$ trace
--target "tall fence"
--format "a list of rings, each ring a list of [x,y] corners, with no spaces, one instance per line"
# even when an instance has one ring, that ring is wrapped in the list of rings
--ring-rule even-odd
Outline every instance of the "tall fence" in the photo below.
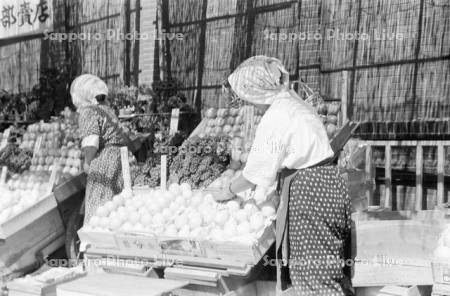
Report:
[[[0,48],[0,87],[12,93],[29,92],[39,80],[41,70],[56,67],[65,70],[71,78],[83,73],[91,73],[99,76],[112,86],[123,84],[137,84],[139,69],[138,54],[135,39],[123,38],[124,34],[136,31],[139,32],[139,14],[140,0],[53,0],[53,14],[54,20],[53,31],[35,35],[2,41]],[[77,33],[81,37],[70,42],[66,40],[56,40],[57,34],[50,35],[49,33]]]
[[[220,85],[238,64],[250,56],[261,54],[280,58],[288,69],[292,80],[302,79],[329,100],[338,100],[342,93],[342,71],[348,71],[348,114],[352,119],[364,122],[360,134],[389,134],[384,127],[379,127],[374,123],[428,121],[443,121],[440,125],[430,132],[450,134],[450,127],[444,123],[450,119],[450,5],[447,0],[301,0],[294,1],[277,0],[163,0],[162,26],[167,32],[183,33],[184,39],[166,42],[166,73],[184,84],[183,92],[200,108],[226,105],[227,101],[221,94]],[[404,134],[419,133],[413,126],[398,128]]]

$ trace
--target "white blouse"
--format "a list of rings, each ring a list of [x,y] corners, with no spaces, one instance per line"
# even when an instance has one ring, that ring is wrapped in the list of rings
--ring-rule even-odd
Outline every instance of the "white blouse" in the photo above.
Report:
[[[279,94],[272,105],[270,106],[261,120],[257,128],[255,138],[245,167],[243,171],[243,175],[246,179],[255,184],[260,186],[269,187],[273,185],[276,180],[277,172],[284,168],[295,169],[307,168],[314,165],[330,157],[334,154],[329,144],[329,140],[324,126],[314,108],[307,103],[299,99],[292,97],[287,91]]]

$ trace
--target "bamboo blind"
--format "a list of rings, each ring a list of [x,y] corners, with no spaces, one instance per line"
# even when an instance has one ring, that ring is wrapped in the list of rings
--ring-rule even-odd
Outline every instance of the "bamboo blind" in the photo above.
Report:
[[[172,41],[169,45],[172,59],[182,59],[178,55],[198,61],[198,69],[187,71],[185,65],[172,63],[171,68],[165,70],[176,74],[177,79],[184,84],[192,96],[191,101],[202,99],[201,106],[221,106],[226,103],[220,93],[220,84],[239,63],[253,55],[263,54],[281,59],[291,74],[291,80],[303,79],[328,100],[339,100],[342,94],[341,71],[349,71],[348,112],[353,119],[368,123],[407,122],[450,118],[449,82],[450,64],[450,6],[447,0],[301,0],[297,1],[277,0],[192,0],[184,2],[180,0],[171,0],[167,8],[169,17],[165,28],[172,32],[181,32],[185,27],[198,26],[198,41],[174,45],[184,50],[172,51]],[[280,34],[301,33],[319,34],[319,39],[311,38],[292,40],[275,40],[266,37],[270,33]],[[326,38],[330,32],[335,34],[335,38]],[[350,37],[341,34],[352,33]]]
[[[135,43],[132,39],[127,46],[123,38],[107,38],[84,40],[76,40],[72,42],[62,41],[45,40],[41,34],[31,38],[19,39],[17,42],[0,47],[0,68],[5,70],[0,73],[0,87],[13,93],[30,91],[38,82],[41,69],[56,67],[67,69],[71,77],[84,73],[90,73],[101,76],[111,87],[125,83],[136,82],[131,80],[132,73],[139,71],[131,66],[136,64],[133,55]],[[105,36],[108,30],[116,30],[118,35],[134,31],[135,26],[136,12],[136,0],[75,0],[71,1],[59,0],[53,0],[53,13],[54,19],[53,32],[60,33],[81,33],[92,34],[99,33]],[[128,10],[124,3],[129,3]],[[129,18],[129,25],[124,24]],[[125,32],[127,26],[129,31]]]

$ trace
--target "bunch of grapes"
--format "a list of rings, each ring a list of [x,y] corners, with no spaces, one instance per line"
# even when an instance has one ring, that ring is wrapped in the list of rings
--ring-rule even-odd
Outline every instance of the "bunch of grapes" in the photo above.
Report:
[[[211,137],[203,138],[195,137],[186,141],[181,152],[173,160],[170,167],[170,172],[171,174],[170,181],[179,183],[184,182],[188,183],[194,188],[200,188],[208,186],[211,183],[225,170],[230,160],[230,155],[227,146],[227,139],[220,137]]]

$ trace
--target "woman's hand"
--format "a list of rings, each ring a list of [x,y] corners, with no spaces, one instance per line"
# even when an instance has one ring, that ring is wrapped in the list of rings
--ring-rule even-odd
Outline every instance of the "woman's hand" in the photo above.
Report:
[[[83,168],[85,173],[88,174],[89,173],[90,165],[85,162],[84,161]]]
[[[223,201],[227,201],[232,199],[236,197],[236,193],[237,194],[246,190],[250,188],[255,188],[255,184],[254,184],[249,181],[241,174],[236,178],[227,186],[220,192],[214,195],[214,199],[219,202]]]
[[[89,169],[92,167],[86,162],[84,162],[83,165],[83,169],[86,174],[89,174]]]
[[[229,191],[228,187],[225,189],[224,189],[216,194],[213,195],[216,202],[222,202],[230,200],[234,198],[235,198],[235,194],[233,194]]]

